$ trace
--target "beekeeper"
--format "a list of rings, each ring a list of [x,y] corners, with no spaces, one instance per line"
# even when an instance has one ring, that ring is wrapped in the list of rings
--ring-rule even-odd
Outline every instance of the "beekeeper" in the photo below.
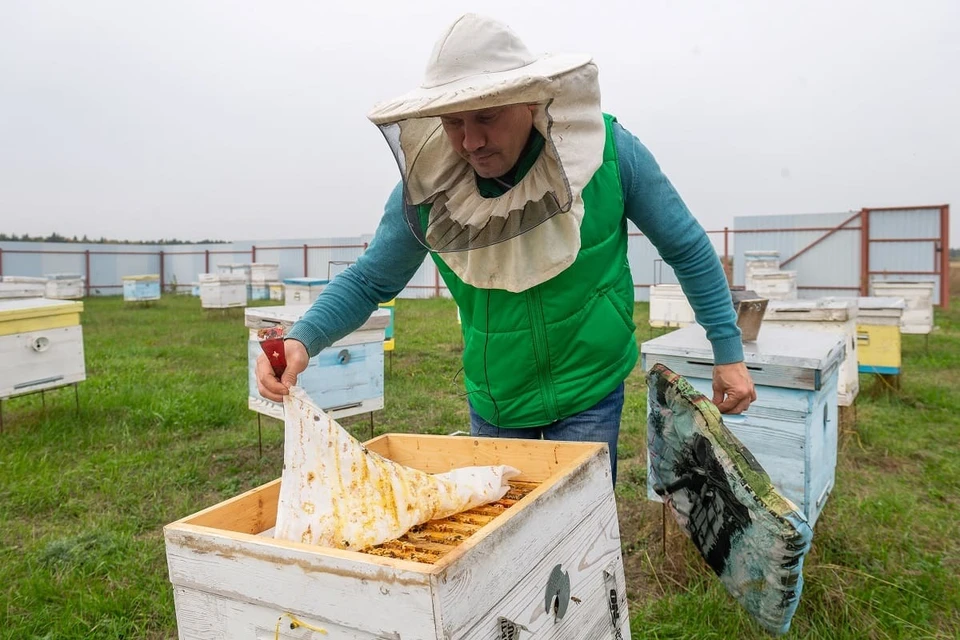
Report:
[[[714,352],[714,402],[726,413],[742,413],[757,396],[743,360],[741,338],[722,266],[708,238],[646,148],[612,116],[601,112],[597,67],[588,55],[534,55],[505,24],[469,13],[447,28],[434,46],[421,87],[374,107],[368,118],[381,129],[399,165],[402,180],[388,198],[383,216],[367,251],[328,285],[284,341],[287,369],[279,380],[263,355],[257,362],[258,388],[264,397],[279,401],[315,354],[360,326],[380,304],[398,296],[429,254],[459,307],[464,338],[463,369],[473,435],[607,442],[616,476],[616,451],[624,394],[624,381],[639,359],[633,324],[634,286],[627,257],[629,219],[652,241],[665,261],[673,267],[700,324],[704,326]]]

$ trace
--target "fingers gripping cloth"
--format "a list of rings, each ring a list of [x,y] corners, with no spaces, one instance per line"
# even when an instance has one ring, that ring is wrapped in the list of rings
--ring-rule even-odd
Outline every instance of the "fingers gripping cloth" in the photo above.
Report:
[[[504,465],[459,468],[444,474],[429,474],[391,461],[365,447],[311,401],[300,387],[293,387],[284,399],[285,425],[284,465],[281,481],[275,537],[292,541],[344,549],[359,550],[401,537],[413,526],[452,515],[502,498],[509,489],[508,480],[520,474],[520,470]]]
[[[812,531],[799,509],[775,490],[767,474],[752,455],[726,427],[717,408],[678,374],[659,364],[648,372],[648,446],[654,492],[661,496],[680,526],[727,589],[763,628],[776,635],[788,631],[802,591],[802,564],[812,540]]]

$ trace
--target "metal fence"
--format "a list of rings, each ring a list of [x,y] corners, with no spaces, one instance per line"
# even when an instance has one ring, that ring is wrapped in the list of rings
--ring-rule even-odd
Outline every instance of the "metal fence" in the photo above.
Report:
[[[949,305],[949,205],[867,209],[854,212],[736,217],[733,228],[706,231],[723,262],[732,261],[731,285],[744,284],[744,252],[754,250],[779,250],[782,268],[797,271],[798,291],[802,298],[829,295],[869,295],[872,280],[932,280],[936,282],[935,303],[945,307]],[[201,273],[215,272],[220,264],[256,262],[278,264],[281,279],[295,277],[332,278],[351,264],[367,249],[372,235],[343,238],[317,238],[306,240],[252,241],[204,245],[136,245],[0,242],[0,275],[41,276],[54,273],[75,273],[84,276],[88,295],[119,295],[124,275],[158,274],[165,291],[188,290]],[[677,282],[676,276],[647,238],[637,232],[629,234],[628,255],[635,284],[635,300],[646,301],[652,284]],[[431,258],[427,258],[398,298],[424,298],[450,295]]]

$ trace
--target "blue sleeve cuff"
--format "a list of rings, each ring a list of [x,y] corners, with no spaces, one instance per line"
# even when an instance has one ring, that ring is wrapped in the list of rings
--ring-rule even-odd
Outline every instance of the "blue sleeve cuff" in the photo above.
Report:
[[[714,355],[714,364],[730,364],[743,361],[743,348],[741,335],[731,337],[717,338],[711,341]]]
[[[308,352],[309,357],[313,358],[321,351],[332,344],[322,332],[311,331],[309,327],[301,323],[296,323],[286,335],[285,339],[293,339],[302,343]]]

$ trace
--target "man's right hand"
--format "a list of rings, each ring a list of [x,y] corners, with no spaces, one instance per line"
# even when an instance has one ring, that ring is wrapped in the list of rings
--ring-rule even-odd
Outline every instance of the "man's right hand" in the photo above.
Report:
[[[255,372],[259,393],[265,398],[277,402],[282,402],[282,396],[287,395],[290,388],[296,384],[298,375],[307,368],[309,361],[309,355],[305,346],[296,339],[287,339],[283,341],[285,353],[286,367],[280,378],[276,376],[266,355],[261,353],[257,359],[255,367]]]

